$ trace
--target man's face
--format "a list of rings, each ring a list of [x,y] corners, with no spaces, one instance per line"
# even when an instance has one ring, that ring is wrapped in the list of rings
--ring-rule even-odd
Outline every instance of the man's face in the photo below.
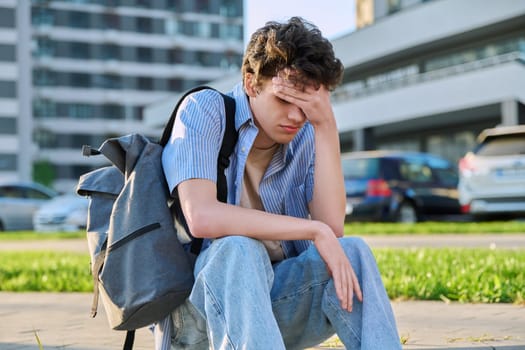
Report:
[[[271,78],[264,81],[261,86],[255,87],[245,80],[245,87],[246,91],[249,96],[250,105],[256,124],[259,129],[259,133],[254,144],[255,147],[264,148],[270,147],[276,143],[282,144],[286,144],[292,141],[295,136],[305,123],[306,118],[303,112],[300,108],[277,97],[274,93]]]

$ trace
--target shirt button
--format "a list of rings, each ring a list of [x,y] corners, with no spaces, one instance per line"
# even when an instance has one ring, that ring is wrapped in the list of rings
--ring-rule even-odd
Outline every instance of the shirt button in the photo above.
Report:
[[[242,147],[241,150],[244,154],[246,152],[246,148],[244,147]]]

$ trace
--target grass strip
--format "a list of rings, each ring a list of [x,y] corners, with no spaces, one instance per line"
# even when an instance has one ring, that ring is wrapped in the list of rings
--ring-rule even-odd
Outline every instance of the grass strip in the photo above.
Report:
[[[51,232],[39,233],[32,231],[5,231],[0,233],[0,241],[7,241],[40,240],[47,240],[70,239],[86,238],[86,231],[68,232]]]
[[[503,303],[525,303],[525,251],[479,249],[465,248],[442,248],[438,249],[426,248],[402,249],[381,248],[374,250],[386,289],[391,299],[436,300],[450,300],[464,302]],[[91,292],[93,287],[89,267],[89,255],[58,252],[0,252],[0,291]]]
[[[525,250],[500,250],[461,248],[434,249],[430,248],[398,249],[382,248],[374,250],[386,289],[391,299],[438,300],[483,303],[525,303]]]
[[[525,233],[525,221],[519,221],[497,221],[475,222],[420,222],[411,224],[409,223],[381,223],[377,222],[371,223],[360,223],[362,222],[348,223],[345,226],[345,235],[396,234],[445,234],[449,233],[460,234],[481,234],[504,233]]]
[[[31,251],[29,252],[0,252],[0,290],[19,292],[30,291],[53,292],[87,292],[93,290],[92,278],[90,274],[90,259],[88,254],[80,254],[60,252],[49,252]]]
[[[505,233],[525,233],[525,220],[516,220],[512,221],[491,221],[469,222],[421,222],[412,224],[408,223],[363,222],[359,222],[345,223],[345,235],[384,234],[434,234],[447,233],[464,234]],[[70,232],[53,232],[39,233],[32,231],[8,231],[4,232],[0,232],[0,241],[27,240],[42,240],[86,238],[86,231]]]

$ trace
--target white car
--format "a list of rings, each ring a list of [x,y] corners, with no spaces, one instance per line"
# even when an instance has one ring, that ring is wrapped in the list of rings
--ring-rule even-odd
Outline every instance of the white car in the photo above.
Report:
[[[478,137],[478,144],[473,151],[467,153],[459,162],[460,179],[458,185],[459,200],[462,207],[462,211],[476,216],[502,214],[517,216],[525,215],[525,125],[501,127],[483,130]]]
[[[88,199],[74,194],[68,194],[64,195],[61,195],[54,198],[40,207],[33,216],[33,222],[34,230],[40,232],[67,232],[85,229],[87,221],[88,205]]]
[[[10,182],[5,181],[0,183],[0,231],[23,230],[32,230],[33,226],[32,219],[35,212],[41,206],[52,198],[58,194],[55,191],[38,183],[32,182],[18,182],[20,181]]]

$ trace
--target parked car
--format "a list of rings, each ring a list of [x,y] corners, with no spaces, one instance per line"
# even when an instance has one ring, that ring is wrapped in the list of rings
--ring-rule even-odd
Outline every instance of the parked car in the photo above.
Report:
[[[33,223],[32,219],[34,214],[39,207],[57,195],[55,191],[37,183],[31,182],[2,182],[0,185],[0,231],[7,230],[33,230]]]
[[[459,162],[460,178],[458,186],[459,198],[463,212],[478,216],[509,215],[520,216],[525,214],[525,125],[506,127],[499,127],[483,130],[478,136],[477,145],[472,151],[467,153]]]
[[[58,196],[44,204],[36,211],[33,217],[33,222],[34,230],[39,232],[60,231],[64,232],[81,230],[86,228],[88,208],[88,199],[74,194],[67,194]]]
[[[346,210],[346,221],[377,221],[414,222],[434,218],[445,215],[457,215],[461,214],[457,190],[458,176],[457,169],[454,164],[440,157],[426,153],[391,151],[365,151],[342,154],[342,164],[345,182],[347,203]]]

